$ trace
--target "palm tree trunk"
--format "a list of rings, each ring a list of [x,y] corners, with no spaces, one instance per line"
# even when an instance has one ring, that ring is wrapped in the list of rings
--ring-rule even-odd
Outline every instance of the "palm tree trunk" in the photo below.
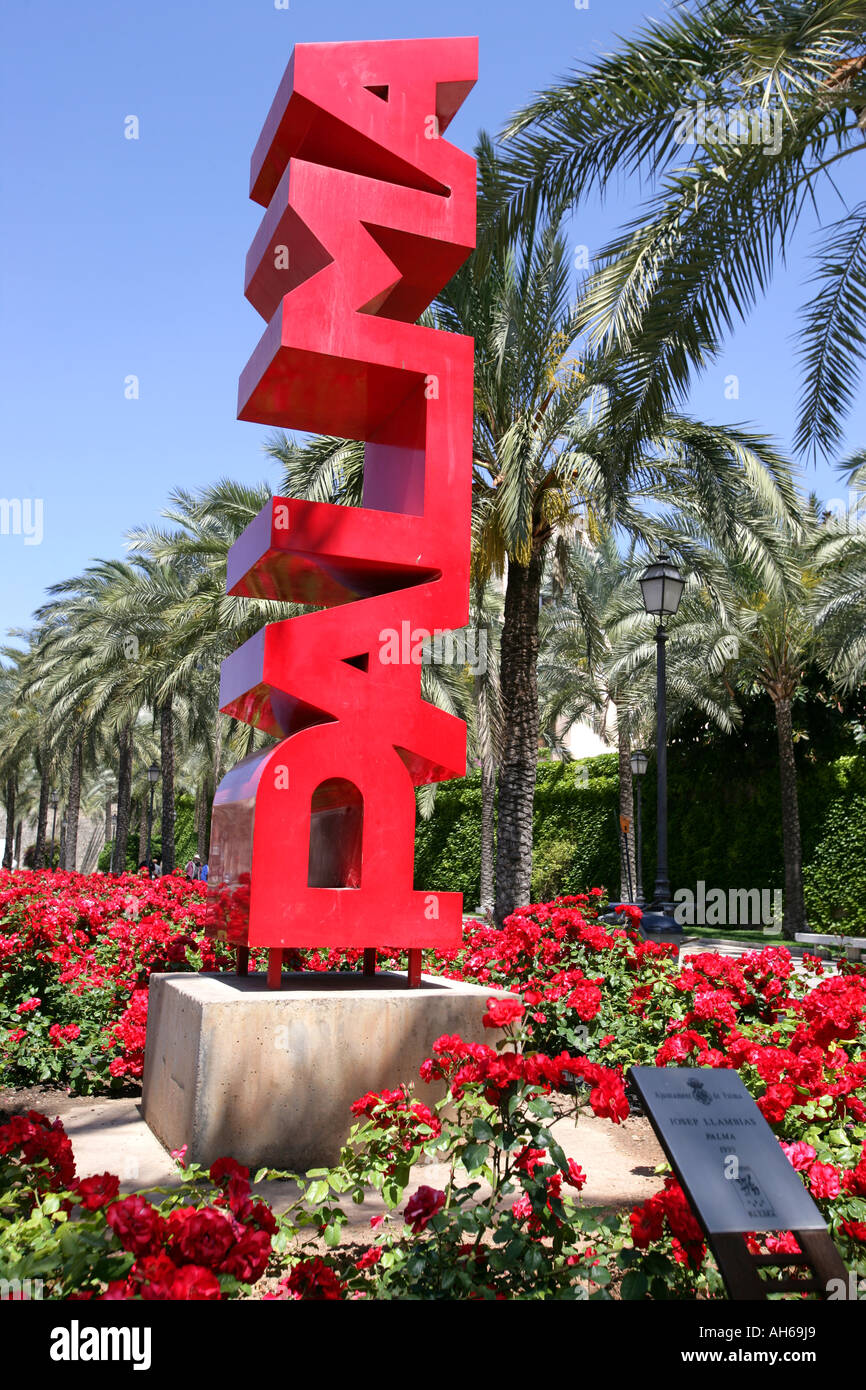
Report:
[[[21,851],[23,831],[23,820],[19,820],[15,832],[15,840],[14,861],[17,867],[21,868]]]
[[[628,726],[624,706],[618,706],[617,713],[619,791],[619,817],[628,823],[628,852],[627,857],[620,827],[620,861],[621,869],[620,896],[622,901],[633,901],[635,895],[636,877],[634,800],[630,753],[630,742]],[[631,887],[629,892],[629,875]]]
[[[173,716],[172,702],[170,697],[163,703],[160,713],[160,735],[162,790],[161,834],[161,861],[163,874],[171,873],[175,866],[175,814],[174,769],[175,760]]]
[[[196,817],[195,826],[197,834],[197,851],[203,863],[207,861],[209,812],[211,801],[209,776],[207,774],[202,780],[199,787],[196,805]]]
[[[492,912],[495,898],[494,888],[495,846],[494,838],[496,791],[496,768],[491,755],[484,755],[481,761],[482,814],[481,825],[480,866],[480,906],[487,913]]]
[[[132,725],[127,723],[118,735],[119,767],[117,802],[117,818],[112,865],[112,872],[119,874],[126,871],[126,856],[131,814],[131,793],[133,750]]]
[[[104,816],[104,841],[107,845],[113,838],[112,831],[112,816],[113,796],[108,796],[105,801]]]
[[[16,788],[16,780],[14,776],[7,777],[4,801],[5,799],[6,822],[4,851],[2,867],[8,870],[12,869],[14,849]]]
[[[139,811],[139,832],[138,865],[147,860],[148,803],[149,791],[149,786],[147,791],[142,794]]]
[[[775,703],[780,768],[785,889],[784,898],[783,935],[791,940],[796,933],[806,931],[802,868],[802,851],[798,801],[797,778],[792,725],[791,699],[781,697]]]
[[[50,785],[50,767],[47,755],[43,754],[41,770],[39,804],[37,816],[37,835],[34,856],[34,868],[40,869],[45,867],[47,847],[47,828]]]
[[[205,780],[203,795],[202,818],[200,825],[198,851],[203,863],[208,861],[211,826],[211,816],[213,799],[220,780],[222,768],[224,715],[218,711],[215,723],[213,773],[213,781]]]
[[[511,912],[531,899],[533,833],[532,818],[537,769],[539,722],[537,687],[538,631],[542,559],[541,548],[534,548],[528,566],[509,561],[501,644],[500,667],[501,697],[504,734],[498,781],[498,798],[495,921],[500,927]]]
[[[65,856],[62,861],[63,867],[75,873],[77,865],[79,819],[80,811],[82,759],[82,739],[75,741],[72,753],[68,799],[67,800]]]

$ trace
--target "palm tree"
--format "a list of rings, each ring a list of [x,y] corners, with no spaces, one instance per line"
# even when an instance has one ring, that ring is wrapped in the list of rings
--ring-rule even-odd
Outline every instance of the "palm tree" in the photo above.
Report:
[[[766,441],[736,430],[704,425],[667,413],[628,448],[622,443],[620,402],[628,365],[614,356],[578,363],[579,306],[572,303],[570,263],[556,208],[543,218],[531,213],[512,235],[506,227],[507,185],[489,139],[482,136],[478,149],[479,201],[487,216],[503,213],[495,230],[446,287],[428,318],[437,327],[473,336],[476,344],[473,491],[473,571],[481,582],[506,574],[500,661],[502,744],[499,755],[495,915],[498,923],[531,895],[532,817],[540,729],[537,686],[538,628],[542,576],[547,553],[564,544],[564,533],[575,517],[594,515],[640,535],[647,521],[641,505],[660,506],[670,494],[702,516],[710,533],[749,536],[752,553],[771,564],[773,517],[788,516],[797,504],[787,465]],[[286,467],[289,494],[360,504],[363,446],[327,438],[301,448],[279,435],[269,449]]]
[[[604,191],[612,173],[654,178],[655,192],[625,231],[601,253],[581,318],[599,340],[633,357],[629,394],[633,412],[654,419],[687,388],[690,374],[716,353],[721,338],[763,292],[804,210],[836,191],[835,176],[866,144],[866,63],[863,0],[743,0],[698,0],[649,25],[610,56],[585,64],[564,82],[540,94],[509,123],[510,215],[517,221],[539,202],[546,206],[582,200],[593,188]],[[840,201],[841,218],[826,230],[814,260],[800,343],[803,377],[796,447],[827,450],[837,443],[858,382],[866,341],[866,201]]]
[[[866,680],[866,502],[866,450],[859,450],[842,465],[841,471],[848,484],[851,503],[842,515],[827,517],[817,531],[812,562],[820,580],[812,593],[814,620],[825,664],[831,677],[842,689],[852,689]]]
[[[219,672],[221,661],[265,624],[300,611],[298,605],[228,596],[225,591],[226,563],[229,549],[268,501],[271,491],[264,485],[247,485],[225,479],[195,494],[177,489],[163,513],[168,526],[137,528],[129,534],[130,549],[143,569],[144,603],[156,622],[146,694],[160,719],[163,783],[163,867],[166,871],[166,845],[173,855],[173,760],[173,722],[183,723],[187,743],[206,748],[206,762],[201,764],[197,782],[196,811],[200,855],[207,856],[211,803],[227,759],[242,757],[269,739],[257,731],[219,714]]]
[[[4,668],[4,679],[10,698],[6,721],[0,743],[0,767],[5,769],[6,795],[12,802],[12,810],[16,810],[18,782],[28,767],[33,767],[38,778],[37,832],[34,853],[34,868],[44,867],[47,849],[47,826],[51,781],[55,768],[55,751],[53,747],[54,713],[48,700],[32,697],[31,690],[41,657],[41,635],[38,628],[31,632],[14,630],[11,635],[28,643],[25,649],[5,647],[1,656],[12,665]],[[7,817],[10,811],[7,799]]]

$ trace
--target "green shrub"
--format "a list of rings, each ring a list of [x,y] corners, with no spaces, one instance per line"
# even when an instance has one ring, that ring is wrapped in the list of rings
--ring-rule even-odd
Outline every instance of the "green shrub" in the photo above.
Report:
[[[866,795],[855,789],[862,785],[862,768],[858,759],[840,759],[837,765],[839,793],[827,808],[822,827],[823,834],[804,870],[804,887],[807,916],[811,929],[857,936],[866,935]]]

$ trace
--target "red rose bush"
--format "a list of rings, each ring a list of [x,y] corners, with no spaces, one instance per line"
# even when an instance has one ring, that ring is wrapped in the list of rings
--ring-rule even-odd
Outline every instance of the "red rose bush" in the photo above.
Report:
[[[628,1065],[700,1066],[737,1069],[828,1223],[848,1268],[866,1278],[866,971],[843,960],[829,969],[814,956],[798,966],[784,947],[772,944],[736,959],[705,951],[679,961],[670,947],[640,938],[635,911],[623,927],[602,923],[603,893],[595,891],[515,911],[500,930],[469,922],[459,950],[426,953],[425,970],[512,993],[513,999],[490,997],[483,1022],[506,1033],[504,1046],[440,1037],[422,1069],[419,1083],[448,1088],[448,1105],[434,1104],[400,1077],[391,1090],[361,1096],[352,1108],[356,1124],[339,1165],[307,1176],[301,1199],[279,1231],[294,1261],[273,1296],[280,1298],[449,1297],[602,1297],[613,1279],[623,1297],[718,1296],[721,1284],[684,1195],[671,1177],[652,1198],[618,1220],[589,1224],[578,1203],[583,1171],[559,1151],[549,1125],[556,1113],[587,1109],[617,1125],[629,1116]],[[0,871],[0,1078],[6,1085],[63,1084],[83,1093],[138,1085],[143,1065],[149,975],[156,970],[233,969],[227,946],[206,936],[203,886],[182,880]],[[63,1133],[31,1116],[16,1117],[4,1130],[4,1163],[29,1171],[30,1194],[71,1223],[98,1223],[120,1274],[88,1286],[111,1288],[111,1297],[215,1297],[257,1280],[270,1231],[240,1171],[219,1170],[220,1195],[210,1204],[174,1202],[189,1213],[120,1197],[111,1174],[72,1184]],[[345,1197],[361,1200],[372,1184],[382,1192],[390,1214],[365,1250],[343,1253]],[[357,969],[360,951],[294,952],[293,965],[319,971]],[[412,1186],[412,1168],[425,1156],[448,1160],[454,1178],[445,1190]],[[753,1233],[751,1248],[770,1254],[791,1249],[791,1233]],[[400,953],[380,950],[379,967],[402,967]]]

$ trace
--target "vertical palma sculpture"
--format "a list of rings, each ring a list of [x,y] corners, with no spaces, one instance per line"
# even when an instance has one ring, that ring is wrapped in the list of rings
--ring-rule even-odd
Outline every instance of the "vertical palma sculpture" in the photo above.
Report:
[[[222,664],[221,710],[280,739],[239,764],[221,782],[214,801],[210,858],[211,926],[239,948],[239,969],[250,946],[270,947],[269,984],[277,987],[285,948],[318,946],[365,948],[365,969],[374,969],[376,944],[409,948],[409,984],[419,983],[421,947],[460,944],[461,895],[413,890],[415,785],[465,775],[465,724],[421,699],[421,664],[383,661],[383,634],[410,622],[414,633],[463,626],[468,620],[473,382],[473,340],[415,323],[475,245],[475,162],[441,137],[477,77],[477,40],[464,38],[297,46],[251,158],[251,197],[267,209],[247,258],[246,295],[268,325],[240,379],[239,418],[365,441],[363,506],[356,508],[273,497],[228,555],[227,593],[319,605],[319,610],[267,626]]]

